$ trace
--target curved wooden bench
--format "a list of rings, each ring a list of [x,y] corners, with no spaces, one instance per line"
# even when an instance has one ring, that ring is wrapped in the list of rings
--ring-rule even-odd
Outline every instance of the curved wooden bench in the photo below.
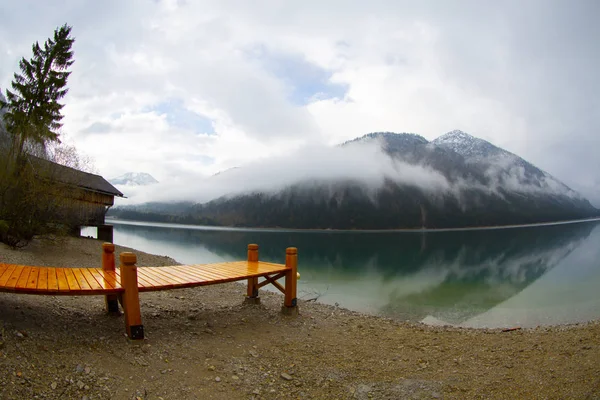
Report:
[[[127,335],[132,339],[143,339],[144,335],[140,311],[139,292],[145,292],[210,285],[243,280],[248,280],[247,301],[258,302],[258,289],[268,284],[272,284],[285,294],[283,310],[287,314],[297,314],[296,286],[297,275],[297,248],[287,248],[286,253],[286,264],[278,264],[258,261],[258,245],[248,245],[248,260],[213,264],[182,265],[159,267],[137,267],[135,253],[120,253],[120,268],[115,268],[114,245],[109,243],[103,243],[102,268],[71,268],[26,266],[0,263],[0,291],[26,294],[49,295],[105,295],[107,312],[119,312],[118,303],[122,305],[124,311]],[[281,278],[285,278],[285,286],[276,281]],[[263,282],[258,281],[262,276]]]

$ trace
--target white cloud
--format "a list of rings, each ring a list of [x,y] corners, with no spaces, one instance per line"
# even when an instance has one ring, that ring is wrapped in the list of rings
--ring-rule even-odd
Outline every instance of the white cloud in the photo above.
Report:
[[[373,131],[388,130],[420,133],[430,139],[456,127],[504,147],[530,161],[589,196],[599,199],[600,161],[595,154],[600,138],[595,132],[600,124],[600,79],[596,72],[600,58],[595,40],[600,33],[595,17],[600,11],[597,1],[584,1],[574,4],[557,1],[502,2],[460,1],[449,4],[432,1],[319,2],[310,0],[300,3],[261,1],[252,2],[110,1],[99,3],[64,0],[50,4],[29,1],[0,4],[0,14],[8,16],[0,27],[0,88],[8,87],[21,56],[29,57],[31,42],[47,38],[55,27],[66,22],[74,26],[76,61],[70,81],[64,129],[82,151],[95,158],[100,172],[109,178],[131,170],[149,172],[161,180],[197,174],[207,175],[238,165],[292,151],[308,144],[332,144]],[[276,75],[248,55],[256,45],[295,56],[331,73],[331,82],[348,87],[345,98],[319,100],[318,95],[306,106],[296,104],[288,97],[294,83]],[[147,111],[166,99],[177,99],[189,110],[211,119],[216,134],[209,136],[170,124],[162,114]]]
[[[202,203],[226,195],[257,192],[275,193],[286,187],[299,183],[304,184],[334,185],[339,181],[352,181],[363,185],[367,191],[380,188],[386,179],[418,187],[424,190],[437,192],[450,190],[450,184],[440,172],[421,166],[409,164],[397,159],[393,160],[383,152],[378,141],[371,141],[340,147],[316,146],[312,145],[282,154],[251,162],[240,168],[229,169],[214,176],[205,177],[199,174],[183,175],[175,179],[144,187],[125,187],[121,188],[130,198],[127,203],[143,203],[149,201],[190,201]]]

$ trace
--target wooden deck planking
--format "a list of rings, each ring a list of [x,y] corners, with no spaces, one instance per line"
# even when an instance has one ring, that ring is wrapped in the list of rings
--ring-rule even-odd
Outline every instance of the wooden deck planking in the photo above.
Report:
[[[248,271],[241,268],[226,264],[211,264],[209,265],[200,265],[192,269],[194,269],[202,272],[215,273],[220,276],[226,278],[230,278],[236,276],[246,276]]]
[[[196,282],[202,279],[200,275],[192,271],[189,272],[185,272],[175,267],[162,267],[155,272],[165,275],[163,276],[170,276],[179,277],[180,283],[185,284]],[[216,276],[210,276],[210,278],[214,278]],[[204,279],[208,279],[205,276]]]
[[[80,268],[73,268],[72,271],[77,282],[80,288],[80,290],[86,291],[91,290],[91,287],[87,281]]]
[[[193,268],[189,266],[184,266],[186,267],[173,268],[174,272],[172,273],[177,273],[186,276],[186,275],[190,277],[188,280],[189,284],[198,284],[202,282],[218,282],[226,280],[232,277],[230,272],[224,271],[217,272],[204,270],[197,268]]]
[[[204,280],[209,281],[218,280],[224,278],[225,276],[223,272],[219,272],[209,271],[205,269],[201,269],[190,266],[184,266],[175,269],[180,273],[184,275],[190,276],[192,280],[196,281],[200,281]]]
[[[36,289],[38,284],[38,280],[40,269],[39,267],[32,267],[25,287],[28,289]]]
[[[25,266],[23,268],[22,266],[22,271],[16,283],[15,284],[15,288],[18,289],[26,288],[30,272],[32,268],[33,267]]]
[[[23,266],[16,266],[16,267],[12,272],[5,285],[8,288],[15,288],[18,280],[23,272]]]
[[[78,282],[71,268],[63,268],[64,273],[68,286],[69,291],[74,292],[79,292],[81,288],[80,287]]]
[[[227,271],[231,271],[237,275],[240,274],[246,276],[254,276],[258,274],[263,274],[274,273],[279,272],[285,270],[285,266],[276,264],[272,266],[268,266],[261,262],[247,262],[236,262],[217,264],[212,264],[202,265],[203,268],[212,269],[221,269]]]
[[[67,291],[69,290],[69,286],[67,280],[64,270],[64,268],[57,268],[56,271],[57,280],[59,291]]]
[[[153,281],[143,274],[139,272],[139,268],[138,270],[138,287],[142,288],[143,287],[153,287],[156,285]]]
[[[10,277],[13,272],[17,267],[16,265],[11,265],[3,264],[4,268],[2,274],[0,274],[0,286],[5,286],[8,281]]]
[[[47,268],[47,288],[49,292],[56,291],[60,290],[59,289],[57,277],[57,273],[55,268]]]
[[[94,268],[88,270],[94,277],[101,287],[106,290],[112,290],[116,288],[121,289],[120,283],[118,283],[116,279],[116,274],[108,272],[98,268]]]
[[[138,268],[138,279],[140,276],[144,277],[153,283],[152,287],[161,287],[163,286],[168,288],[172,286],[174,284],[162,278],[162,276],[154,274],[151,273],[151,268]]]
[[[180,278],[179,274],[175,273],[169,269],[171,267],[151,267],[146,271],[154,277],[170,284],[179,285],[187,283],[189,279]]]
[[[201,279],[202,276],[196,271],[192,270],[193,269],[186,270],[182,268],[178,268],[178,266],[165,267],[162,271],[162,273],[168,273],[169,270],[173,270],[172,271],[188,281],[195,281]],[[207,279],[211,279],[216,276],[209,274],[203,276]]]
[[[81,268],[79,269],[81,273],[85,278],[88,284],[92,290],[100,290],[103,288],[102,287],[87,268]]]
[[[36,267],[6,264],[0,264],[0,290],[33,294],[67,294],[77,295],[119,293],[123,291],[120,282],[120,270],[106,271],[99,268],[66,268]],[[179,265],[160,267],[138,267],[138,287],[141,292],[208,285],[276,274],[286,270],[285,265],[261,262],[240,261],[211,264]]]
[[[40,268],[40,269],[37,282],[36,287],[37,290],[46,291],[48,288],[48,268]]]

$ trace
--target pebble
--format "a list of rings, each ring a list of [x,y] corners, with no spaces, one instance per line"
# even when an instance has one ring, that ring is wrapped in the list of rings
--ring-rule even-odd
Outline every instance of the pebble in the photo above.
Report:
[[[221,378],[217,376],[216,378],[215,376],[215,381],[217,382],[221,382]]]
[[[55,390],[57,387],[57,382],[52,382],[50,386],[51,386],[51,389]]]
[[[284,380],[291,381],[293,379],[292,376],[284,372],[282,373],[281,373],[280,377],[284,379]]]
[[[215,366],[212,365],[208,367],[208,370],[211,371],[215,371]]]
[[[83,389],[85,385],[80,379],[77,383],[77,385],[79,389]]]

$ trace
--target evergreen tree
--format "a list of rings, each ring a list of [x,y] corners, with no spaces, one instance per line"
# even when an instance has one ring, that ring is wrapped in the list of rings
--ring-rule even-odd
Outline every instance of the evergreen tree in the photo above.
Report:
[[[6,101],[0,100],[0,107],[6,107],[7,111],[3,117],[8,131],[12,136],[13,144],[12,150],[17,157],[22,155],[25,143],[37,144],[45,147],[46,143],[53,141],[59,141],[59,130],[62,125],[61,121],[63,117],[61,113],[63,105],[58,102],[69,92],[65,85],[70,74],[69,67],[74,63],[72,47],[74,40],[70,35],[72,28],[66,24],[54,30],[54,36],[46,41],[42,48],[37,41],[32,47],[33,57],[29,60],[22,58],[19,64],[20,73],[15,73],[11,86],[13,91],[6,89]]]

